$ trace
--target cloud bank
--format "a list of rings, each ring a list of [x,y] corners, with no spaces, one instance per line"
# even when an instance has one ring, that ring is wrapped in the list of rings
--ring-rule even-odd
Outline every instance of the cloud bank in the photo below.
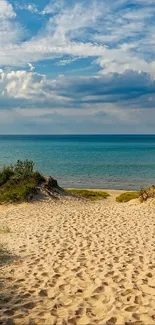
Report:
[[[140,0],[131,1],[127,0],[107,1],[92,0],[75,2],[71,0],[47,1],[44,5],[39,0],[37,5],[32,2],[22,6],[20,1],[1,0],[0,13],[0,133],[22,133],[22,126],[24,133],[45,133],[109,133],[114,132],[143,133],[154,133],[155,97],[155,41],[154,28],[155,2],[150,0],[146,1]]]

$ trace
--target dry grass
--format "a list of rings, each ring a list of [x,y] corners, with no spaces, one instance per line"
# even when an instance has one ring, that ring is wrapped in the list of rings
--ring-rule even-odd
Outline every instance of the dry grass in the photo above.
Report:
[[[150,198],[155,198],[155,187],[153,184],[152,186],[145,189],[141,189],[140,194],[140,202],[142,202],[146,201]]]

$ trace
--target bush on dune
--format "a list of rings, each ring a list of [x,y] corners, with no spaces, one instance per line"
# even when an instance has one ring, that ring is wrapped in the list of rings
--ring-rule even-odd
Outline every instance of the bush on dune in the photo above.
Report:
[[[12,171],[12,167],[4,167],[2,171],[0,171],[0,186],[1,186],[6,183],[6,182],[10,180],[10,179],[14,174],[13,169]]]
[[[8,186],[5,188],[4,189],[0,195],[0,202],[4,202],[13,201],[13,202],[20,201],[26,201],[30,199],[37,193],[36,188],[36,183],[32,181],[26,180],[27,181],[23,181],[18,184]]]
[[[34,164],[32,161],[27,161],[29,160],[22,161],[18,160],[17,163],[6,168],[6,166],[0,173],[0,201],[1,203],[6,202],[12,202],[27,201],[33,198],[36,193],[37,195],[37,186],[44,182],[45,180],[43,176],[38,172],[33,172]]]
[[[143,188],[139,191],[133,191],[135,192],[129,191],[131,192],[125,192],[118,196],[116,199],[117,202],[126,203],[124,202],[129,202],[129,201],[134,199],[139,198],[140,202],[143,203],[143,202],[148,200],[150,198],[155,198],[155,187],[153,184],[152,186],[145,189]]]
[[[33,175],[33,171],[34,165],[33,161],[26,160],[24,161],[18,160],[16,164],[13,167],[12,165],[13,175],[13,179],[18,180],[23,180],[28,178],[32,176]]]
[[[147,188],[148,189],[143,189],[143,187],[140,191],[140,201],[142,202],[146,201],[150,198],[155,198],[155,187],[153,184],[152,186]]]

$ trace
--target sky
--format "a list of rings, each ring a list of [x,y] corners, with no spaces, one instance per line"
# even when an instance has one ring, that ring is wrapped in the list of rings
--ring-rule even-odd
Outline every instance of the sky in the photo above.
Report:
[[[155,133],[155,0],[81,0],[29,0],[0,0],[0,134],[74,134],[145,133]]]

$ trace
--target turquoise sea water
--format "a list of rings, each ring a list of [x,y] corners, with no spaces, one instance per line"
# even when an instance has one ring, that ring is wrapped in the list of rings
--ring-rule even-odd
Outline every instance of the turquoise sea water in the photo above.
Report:
[[[138,189],[143,186],[155,184],[155,135],[76,135],[70,136],[64,135],[52,135],[14,136],[0,136],[0,167],[13,163],[18,159],[32,159],[36,164],[36,169],[40,170],[45,175],[50,175],[57,179],[60,186],[67,187],[77,187],[124,189]]]

